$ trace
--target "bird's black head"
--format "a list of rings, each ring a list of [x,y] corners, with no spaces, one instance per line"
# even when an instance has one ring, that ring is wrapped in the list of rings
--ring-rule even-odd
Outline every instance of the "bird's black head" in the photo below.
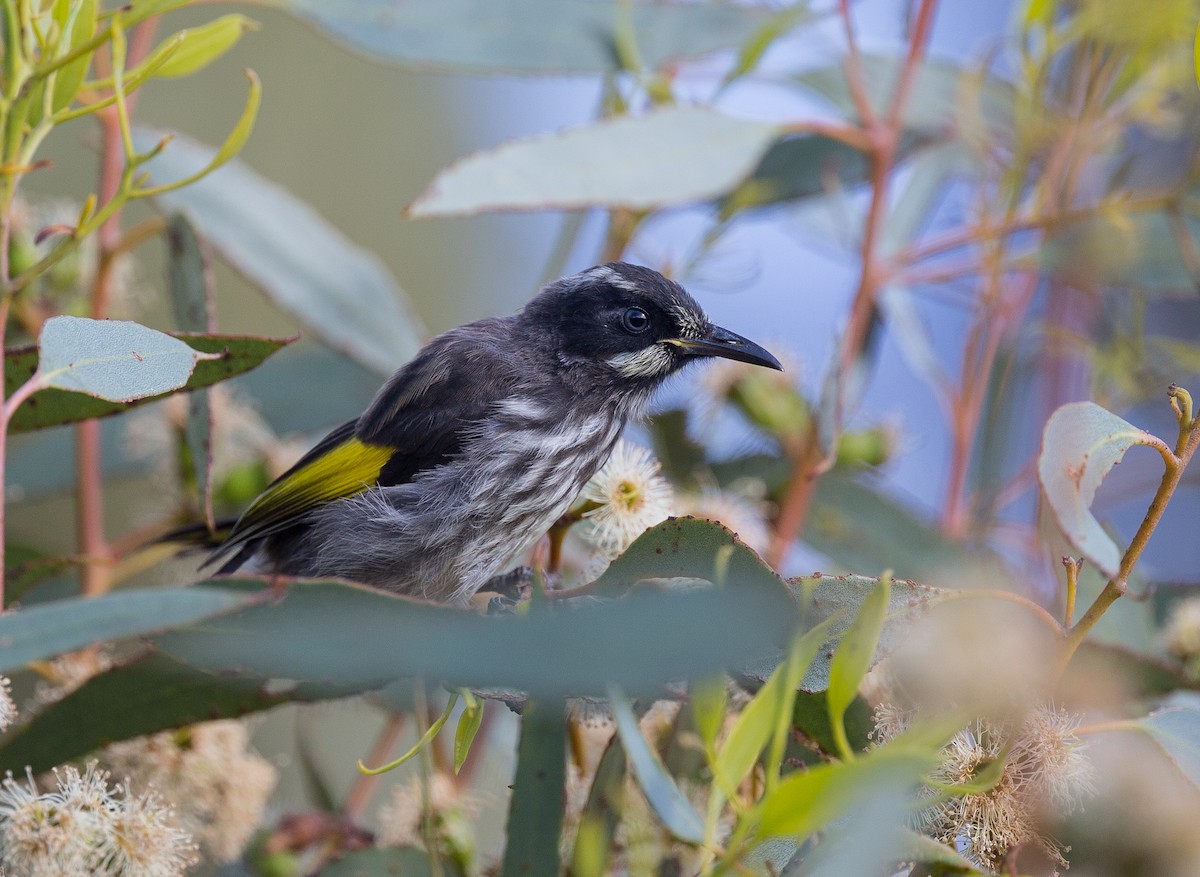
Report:
[[[548,286],[525,307],[519,318],[525,325],[551,337],[561,364],[586,371],[607,386],[648,390],[695,358],[717,356],[778,369],[782,368],[774,356],[757,344],[711,323],[697,302],[679,285],[654,270],[622,262],[611,262],[562,279]]]

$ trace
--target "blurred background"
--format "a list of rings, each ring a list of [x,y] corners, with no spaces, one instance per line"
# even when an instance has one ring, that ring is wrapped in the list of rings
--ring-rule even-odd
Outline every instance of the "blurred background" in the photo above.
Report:
[[[944,584],[968,584],[1007,569],[1005,585],[1052,602],[1061,551],[1040,542],[1039,492],[1031,467],[1049,413],[1064,402],[1093,398],[1170,442],[1176,423],[1164,400],[1168,382],[1200,389],[1200,316],[1193,218],[1180,218],[1191,244],[1174,249],[1165,224],[1125,229],[1132,220],[1114,215],[1109,229],[1073,228],[1056,239],[1014,239],[1015,260],[1029,258],[1023,248],[1057,248],[996,351],[977,433],[969,437],[968,509],[952,520],[947,507],[955,438],[935,373],[971,375],[963,345],[980,318],[974,272],[940,279],[932,269],[891,285],[865,345],[844,430],[874,437],[877,443],[837,489],[814,499],[804,537],[784,554],[781,571],[880,573],[885,567],[928,581],[935,565]],[[608,210],[497,212],[477,216],[409,219],[403,213],[440,172],[465,157],[514,139],[587,124],[611,102],[612,77],[473,75],[427,71],[356,53],[300,16],[261,5],[237,6],[260,25],[202,75],[146,86],[136,112],[139,122],[216,145],[237,117],[248,66],[260,75],[265,95],[255,131],[239,160],[310,206],[354,243],[381,257],[426,334],[520,307],[544,281],[600,261],[609,228]],[[723,225],[720,200],[659,210],[639,224],[622,257],[673,274],[699,298],[716,322],[761,342],[788,362],[787,380],[814,408],[827,390],[861,277],[861,230],[870,188],[833,166],[817,169],[821,187],[803,197],[777,197]],[[231,417],[260,421],[280,441],[269,471],[366,405],[383,376],[333,350],[219,259],[215,262],[220,331],[303,337],[251,374],[232,382]],[[847,52],[841,22],[828,4],[814,3],[806,21],[774,42],[751,74],[722,87],[736,53],[729,49],[671,67],[671,85],[679,102],[713,102],[731,116],[769,120],[837,120],[838,107],[798,81],[806,72],[837,65]],[[1082,203],[1174,186],[1196,163],[1197,95],[1191,72],[1167,85],[1144,116],[1122,111],[1120,136],[1093,153],[1081,147],[1072,197]],[[1021,30],[1030,12],[1027,2],[939,3],[929,43],[929,59],[1017,85],[1009,148],[1043,110],[1048,128],[1066,112],[1050,95],[1023,93]],[[309,793],[296,766],[296,739],[316,740],[313,759],[339,793],[353,781],[352,760],[366,753],[383,719],[373,707],[357,702],[277,709],[256,722],[255,743],[286,772],[274,802],[282,810],[303,806]],[[69,428],[16,438],[10,468],[10,541],[65,555],[73,550]],[[153,423],[165,414],[149,409],[104,423],[108,532],[118,534],[152,520],[170,501]],[[891,175],[888,227],[913,226],[886,245],[892,249],[976,222],[995,176],[950,173],[926,188],[923,174],[960,156],[920,161],[913,151]],[[1186,587],[1200,582],[1200,473],[1193,468],[1164,518],[1141,566],[1139,586]],[[24,190],[30,201],[74,199],[96,185],[95,131],[86,120],[59,129],[42,151],[55,167],[30,177]],[[1140,520],[1159,476],[1157,455],[1141,448],[1103,486],[1097,514],[1123,544]],[[129,312],[153,327],[173,328],[164,295],[165,254],[157,243],[140,249],[123,282]],[[907,2],[865,0],[852,4],[861,49],[869,55],[903,55],[912,23]],[[716,460],[741,458],[771,447],[740,413],[694,410],[691,430]],[[1195,22],[1191,4],[1167,3],[1130,15],[1115,2],[1089,4],[1109,16]],[[710,396],[699,368],[677,379],[658,402],[662,411]],[[502,797],[511,762],[486,757],[479,786]],[[501,714],[490,741],[496,753],[512,752],[515,725]],[[480,846],[498,843],[503,807],[490,807]],[[206,5],[171,16],[174,27],[210,20],[213,10]],[[1023,191],[1031,192],[1041,164],[1033,162]],[[1147,263],[1170,275],[1160,282],[1141,270]],[[130,225],[150,209],[136,204],[127,214]],[[959,97],[951,128],[972,101]],[[179,578],[184,566],[147,575]],[[986,247],[970,247],[965,255],[986,258]],[[913,102],[929,100],[919,79]],[[261,483],[250,476],[243,500]]]

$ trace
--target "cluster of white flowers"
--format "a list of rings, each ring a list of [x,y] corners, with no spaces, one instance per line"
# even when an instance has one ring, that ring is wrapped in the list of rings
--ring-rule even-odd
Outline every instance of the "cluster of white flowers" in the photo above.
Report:
[[[40,793],[32,776],[19,783],[10,774],[0,786],[0,863],[8,873],[39,877],[62,877],[66,875],[90,875],[94,877],[178,877],[197,861],[197,847],[189,834],[177,825],[174,810],[151,791],[135,794],[127,782],[110,789],[109,774],[90,762],[82,773],[72,766],[54,770],[55,790]]]
[[[205,856],[219,862],[232,862],[240,856],[262,818],[268,797],[278,781],[276,768],[252,750],[246,725],[236,720],[217,720],[112,744],[103,751],[104,762],[115,775],[132,777],[139,784],[159,790],[178,815],[179,823],[196,838]]]
[[[1095,770],[1077,733],[1078,716],[1044,703],[1031,709],[1020,723],[1006,724],[979,718],[957,733],[941,752],[941,759],[931,778],[938,783],[959,785],[971,782],[979,771],[1008,752],[1001,777],[994,787],[982,793],[953,796],[921,811],[916,821],[921,831],[953,847],[983,867],[998,871],[1010,850],[1021,845],[1033,845],[1058,864],[1066,866],[1060,846],[1041,829],[1046,820],[1071,814],[1095,793]],[[881,745],[903,733],[911,723],[915,713],[885,702],[876,708],[874,738]]]

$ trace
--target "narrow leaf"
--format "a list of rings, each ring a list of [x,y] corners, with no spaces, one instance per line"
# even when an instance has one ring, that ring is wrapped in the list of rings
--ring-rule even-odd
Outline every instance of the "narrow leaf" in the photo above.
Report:
[[[500,877],[559,877],[559,841],[564,809],[566,730],[564,707],[561,701],[551,700],[543,703],[527,703],[522,719],[517,767],[506,830],[506,845]]]
[[[327,345],[378,374],[389,374],[418,350],[426,331],[408,305],[407,298],[379,258],[349,241],[309,206],[235,160],[213,174],[186,189],[160,194],[156,201],[165,212],[183,212],[218,254]],[[179,136],[147,166],[153,181],[187,177],[212,161],[212,149]],[[161,139],[163,132],[135,127],[134,138],[138,150],[145,150]]]
[[[704,842],[704,824],[700,817],[664,768],[657,754],[651,747],[642,733],[637,720],[628,701],[618,688],[609,688],[609,701],[616,720],[617,730],[636,779],[646,798],[665,826],[676,838],[687,843],[699,844]]]
[[[795,640],[785,661],[781,662],[769,679],[739,715],[720,749],[714,768],[724,785],[727,794],[738,786],[750,771],[775,731],[782,715],[789,725],[796,691],[809,665],[829,636],[829,631],[835,619],[830,618]]]
[[[1046,425],[1038,461],[1038,478],[1059,526],[1070,543],[1090,562],[1110,577],[1116,575],[1120,562],[1121,552],[1093,514],[1090,508],[1098,487],[1111,469],[1121,460],[1128,449],[1138,444],[1162,446],[1160,440],[1092,402],[1080,402],[1065,405],[1056,410]]]
[[[123,638],[192,622],[247,604],[252,598],[246,594],[224,589],[196,586],[187,588],[117,592],[94,598],[73,598],[28,607],[19,612],[0,615],[0,672],[16,669],[28,663],[78,649],[96,642]]]
[[[80,47],[93,36],[96,24],[97,5],[96,0],[78,0],[74,2],[61,4],[56,8],[54,18],[63,32],[59,47],[63,55]],[[52,107],[54,112],[70,105],[86,76],[92,57],[90,51],[62,67],[55,73]]]
[[[910,749],[895,750],[891,747],[884,747],[854,761],[818,765],[803,772],[794,772],[784,779],[761,803],[758,809],[759,823],[758,834],[763,837],[780,836],[806,837],[844,815],[879,783],[905,783],[916,785],[924,773],[936,764],[936,752],[923,753]]]
[[[177,324],[185,331],[200,333],[215,326],[213,298],[208,261],[195,231],[185,217],[177,214],[169,220],[166,235],[168,246],[168,286]],[[184,480],[193,486],[210,529],[215,527],[212,505],[212,414],[207,391],[192,393],[188,401],[188,413],[184,438],[192,472]]]
[[[0,737],[0,770],[23,771],[28,764],[36,773],[82,756],[110,743],[199,722],[222,718],[235,718],[286,703],[345,697],[346,691],[329,686],[285,685],[259,677],[210,674],[198,671],[160,655],[146,654],[95,676],[61,700],[43,709],[28,722]]]
[[[178,47],[158,69],[156,75],[161,78],[176,78],[190,75],[200,70],[230,50],[246,31],[257,29],[257,23],[243,15],[229,14],[197,27],[187,29],[180,32],[181,39]]]
[[[564,132],[519,140],[471,156],[441,172],[408,209],[408,215],[417,218],[474,214],[499,210],[583,209],[592,207],[654,209],[713,198],[729,192],[751,172],[781,130],[777,125],[736,118],[699,107],[668,107],[639,116],[609,119]]]
[[[859,686],[870,667],[880,638],[891,595],[891,577],[881,577],[875,590],[868,594],[852,624],[843,637],[830,666],[827,699],[831,725],[843,757],[849,759],[851,755],[844,728],[844,717],[846,710],[857,695]]]
[[[454,769],[456,774],[460,771],[468,756],[475,737],[482,724],[486,702],[464,690],[463,695],[465,705],[457,726],[454,741]]]

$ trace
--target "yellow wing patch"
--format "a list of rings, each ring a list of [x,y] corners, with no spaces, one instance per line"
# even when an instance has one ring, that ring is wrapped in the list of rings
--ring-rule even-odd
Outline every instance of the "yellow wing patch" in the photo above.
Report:
[[[266,489],[247,509],[235,528],[235,536],[249,530],[261,532],[325,503],[360,493],[376,483],[383,468],[395,452],[392,448],[366,444],[352,436],[286,475]]]

